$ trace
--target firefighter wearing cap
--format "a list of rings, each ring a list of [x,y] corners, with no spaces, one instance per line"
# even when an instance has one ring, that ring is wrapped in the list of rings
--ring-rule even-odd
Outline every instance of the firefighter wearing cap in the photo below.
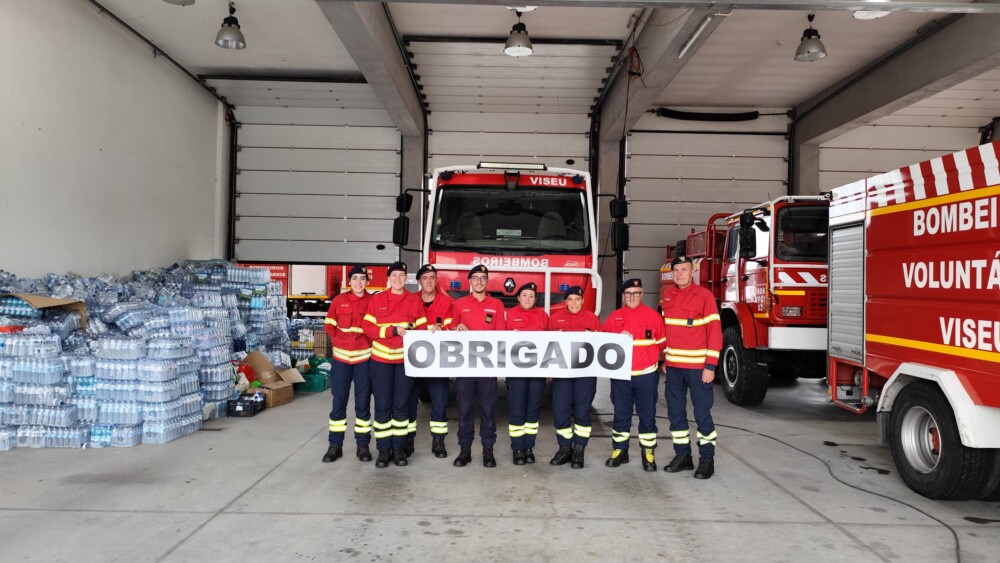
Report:
[[[454,300],[444,292],[439,290],[437,282],[437,272],[433,265],[425,264],[417,271],[416,278],[420,288],[419,296],[423,307],[423,314],[427,322],[425,328],[434,327],[439,330],[449,328],[452,323],[453,307]],[[432,452],[438,459],[447,457],[445,438],[448,432],[448,422],[446,408],[449,397],[449,383],[448,378],[422,378],[430,397],[431,411],[429,424],[432,437]],[[412,451],[416,428],[416,420],[419,392],[415,384],[411,399],[409,424],[408,449]]]
[[[571,468],[584,468],[584,453],[591,434],[591,410],[596,391],[597,377],[577,377],[575,378],[554,378],[552,386],[552,403],[553,417],[559,448],[549,464],[559,466],[571,462]],[[549,324],[549,330],[571,332],[596,332],[601,330],[601,324],[597,315],[590,311],[583,310],[584,298],[581,286],[572,286],[563,293],[566,308],[552,313]]]
[[[694,469],[690,434],[686,411],[688,390],[691,397],[697,428],[699,463],[694,478],[709,479],[714,473],[714,457],[717,434],[711,414],[714,397],[713,379],[722,345],[721,321],[714,297],[706,288],[693,283],[693,264],[690,258],[682,255],[673,259],[671,266],[675,286],[666,291],[661,302],[666,332],[665,362],[666,374],[665,392],[675,457],[664,469],[672,473]]]
[[[330,386],[332,397],[332,408],[329,418],[329,446],[322,462],[333,462],[342,456],[342,451],[347,425],[346,410],[353,382],[354,387],[355,413],[354,437],[357,444],[357,459],[367,462],[373,460],[369,448],[371,437],[371,385],[369,376],[371,343],[361,327],[371,296],[366,290],[368,283],[367,270],[362,266],[353,266],[348,274],[350,291],[338,295],[333,299],[325,320],[324,328],[333,344],[333,357],[330,376]]]
[[[384,468],[392,461],[398,466],[407,466],[406,442],[408,433],[410,399],[413,382],[404,372],[403,336],[408,329],[420,327],[426,323],[418,297],[405,290],[406,264],[397,262],[387,268],[389,288],[371,297],[362,325],[364,332],[372,341],[372,356],[371,375],[375,409],[373,426],[378,454],[375,467]]]
[[[656,445],[656,435],[655,410],[658,392],[659,375],[657,370],[660,354],[664,347],[664,329],[662,317],[654,310],[642,303],[643,292],[641,280],[633,278],[626,281],[623,288],[624,306],[610,314],[602,327],[605,332],[626,334],[632,337],[633,345],[631,381],[611,380],[611,396],[614,406],[614,416],[612,437],[613,447],[611,456],[606,462],[607,467],[616,467],[628,462],[628,450],[633,409],[639,417],[638,436],[642,451],[643,470],[650,472],[656,471],[654,452]]]
[[[522,465],[536,462],[533,451],[539,427],[539,413],[545,386],[545,378],[525,378],[519,377],[506,379],[508,394],[508,425],[514,465]],[[506,322],[507,330],[524,331],[544,331],[548,329],[549,317],[542,308],[536,308],[537,285],[530,282],[521,286],[516,293],[518,304],[506,311]]]
[[[456,467],[465,467],[471,460],[471,448],[475,433],[474,422],[477,409],[480,415],[480,437],[483,448],[483,466],[495,468],[496,462],[493,450],[496,440],[496,427],[493,411],[497,395],[497,379],[492,377],[459,377],[455,382],[460,413],[458,434],[460,453],[453,462]],[[478,330],[505,330],[504,305],[487,293],[488,271],[484,265],[476,265],[469,272],[470,294],[457,300],[454,304],[453,323],[455,331]]]

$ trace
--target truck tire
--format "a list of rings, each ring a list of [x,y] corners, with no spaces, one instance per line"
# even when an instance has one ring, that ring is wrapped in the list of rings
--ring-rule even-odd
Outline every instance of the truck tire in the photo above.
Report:
[[[991,502],[994,501],[1000,501],[1000,449],[993,449],[993,465],[992,470],[981,493],[978,497],[979,500]]]
[[[720,361],[722,374],[721,382],[727,398],[731,403],[742,406],[748,406],[759,405],[764,399],[767,393],[768,373],[767,366],[757,363],[753,353],[744,347],[739,327],[735,325],[725,329],[723,337],[723,348]]]
[[[961,444],[959,433],[953,410],[945,397],[935,385],[924,383],[911,383],[902,390],[892,407],[889,439],[893,461],[903,480],[912,490],[930,499],[962,500],[979,497],[988,483],[993,464],[994,450],[969,448]]]

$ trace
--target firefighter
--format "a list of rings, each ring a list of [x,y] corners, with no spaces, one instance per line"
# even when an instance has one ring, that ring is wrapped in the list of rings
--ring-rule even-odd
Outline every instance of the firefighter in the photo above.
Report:
[[[552,397],[553,420],[555,426],[559,448],[549,464],[559,466],[571,461],[571,468],[584,468],[584,453],[591,434],[591,410],[596,391],[597,377],[577,377],[575,378],[557,378],[553,380]],[[583,310],[584,299],[582,287],[573,285],[564,292],[565,309],[552,313],[548,330],[572,332],[596,332],[601,330],[600,320],[593,312]]]
[[[371,349],[371,343],[362,330],[361,324],[371,297],[366,290],[369,281],[366,268],[362,266],[353,266],[348,274],[350,291],[340,294],[333,299],[325,320],[324,328],[333,344],[333,357],[330,376],[330,385],[332,397],[332,408],[329,418],[329,448],[321,461],[333,462],[340,458],[347,427],[346,410],[353,382],[354,388],[355,412],[354,436],[357,446],[357,458],[365,463],[373,460],[369,447],[371,437],[371,384],[369,376]]]
[[[665,392],[675,457],[663,470],[672,473],[694,469],[690,436],[686,410],[688,390],[691,397],[697,428],[699,463],[694,475],[698,479],[710,479],[714,473],[714,457],[717,434],[711,414],[714,397],[713,383],[722,344],[721,322],[714,296],[706,288],[693,283],[693,264],[689,257],[682,255],[674,258],[671,265],[675,287],[668,289],[663,296],[662,307],[666,333],[665,366],[666,375]]]
[[[434,327],[439,330],[448,328],[452,322],[453,306],[454,300],[438,288],[437,279],[437,272],[433,265],[425,264],[417,272],[416,278],[420,288],[419,296],[423,305],[423,314],[427,321],[426,328]],[[447,457],[445,438],[448,432],[448,421],[446,409],[449,397],[449,383],[448,378],[422,378],[430,397],[431,411],[429,424],[432,437],[432,454],[439,459]],[[416,427],[416,420],[419,392],[414,384],[411,401],[407,450],[412,453]]]
[[[613,451],[605,466],[617,467],[629,461],[628,453],[633,407],[639,419],[638,436],[642,451],[643,469],[648,472],[656,471],[654,452],[656,445],[656,435],[655,410],[658,392],[659,374],[657,370],[660,354],[664,347],[664,331],[663,320],[657,312],[642,303],[643,290],[641,280],[633,278],[624,283],[623,293],[625,305],[609,315],[602,328],[605,332],[626,334],[632,338],[633,348],[631,379],[627,381],[611,380],[611,396],[614,406],[613,437]]]
[[[463,467],[471,462],[471,447],[475,434],[474,421],[477,409],[481,418],[480,437],[483,448],[483,466],[488,467],[497,467],[493,450],[496,440],[496,427],[493,411],[497,395],[497,381],[495,377],[461,377],[456,380],[457,395],[460,413],[458,437],[460,453],[453,462],[456,467]],[[480,330],[505,330],[504,308],[502,302],[486,293],[488,282],[488,269],[482,265],[477,265],[469,270],[470,294],[455,301],[453,313],[453,323],[455,331]]]
[[[405,290],[406,274],[406,264],[397,261],[387,268],[389,288],[371,297],[362,325],[365,333],[372,341],[372,358],[371,375],[375,409],[373,426],[378,452],[376,467],[385,468],[391,460],[397,467],[408,465],[405,449],[408,434],[410,399],[413,381],[404,374],[403,353],[403,337],[408,329],[421,327],[426,322],[419,299],[416,295]]]
[[[539,427],[539,413],[545,386],[545,378],[533,378],[519,377],[506,379],[508,394],[508,424],[514,465],[522,465],[536,462],[533,451]],[[544,331],[548,329],[549,317],[542,308],[536,308],[537,285],[530,282],[521,286],[516,293],[518,304],[506,311],[506,326],[508,330],[521,331]]]

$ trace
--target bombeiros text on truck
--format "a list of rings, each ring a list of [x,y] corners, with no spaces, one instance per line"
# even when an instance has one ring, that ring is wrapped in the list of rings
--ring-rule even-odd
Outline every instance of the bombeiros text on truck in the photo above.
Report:
[[[457,166],[435,169],[431,175],[427,192],[426,222],[421,248],[422,261],[437,267],[439,287],[455,298],[468,295],[467,270],[480,263],[491,271],[487,291],[509,307],[516,305],[516,288],[533,281],[539,287],[538,302],[547,312],[562,307],[563,293],[570,287],[578,285],[584,289],[586,308],[600,313],[602,282],[598,272],[599,248],[594,196],[589,172],[563,168],[549,168],[543,164],[484,162],[476,166]],[[405,192],[397,199],[397,209],[401,214],[394,223],[394,243],[403,248],[408,242],[409,218],[404,214],[411,209],[413,196]],[[627,247],[627,225],[617,220],[612,226],[612,246],[616,252]],[[613,200],[611,217],[621,220],[627,212],[624,200]]]

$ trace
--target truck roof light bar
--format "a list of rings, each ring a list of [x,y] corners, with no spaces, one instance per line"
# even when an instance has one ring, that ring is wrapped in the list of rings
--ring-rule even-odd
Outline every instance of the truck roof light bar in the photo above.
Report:
[[[522,170],[544,171],[548,170],[546,164],[523,163],[490,162],[489,162],[480,162],[477,166],[478,169],[499,169]]]

